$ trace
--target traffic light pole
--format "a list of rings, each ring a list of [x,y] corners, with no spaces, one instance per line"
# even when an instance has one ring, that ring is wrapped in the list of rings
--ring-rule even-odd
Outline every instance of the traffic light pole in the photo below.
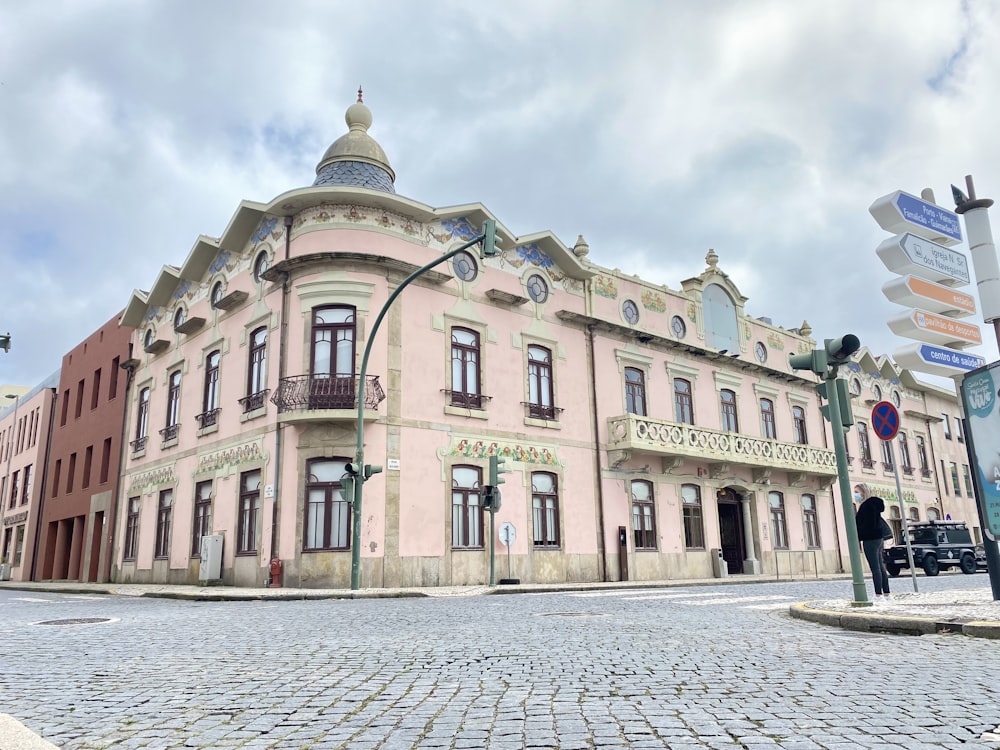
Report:
[[[369,332],[361,363],[358,384],[356,431],[357,437],[355,459],[355,464],[359,473],[354,478],[354,488],[352,508],[352,535],[351,546],[352,554],[351,577],[351,590],[359,590],[360,580],[361,514],[362,506],[363,486],[367,478],[364,475],[364,442],[363,438],[364,420],[364,390],[368,363],[376,333],[390,307],[400,294],[412,281],[463,251],[483,241],[487,237],[485,232],[411,273],[393,292],[382,307]]]
[[[827,383],[827,397],[829,402],[834,449],[836,457],[839,483],[851,569],[854,598],[854,604],[858,606],[870,606],[864,578],[860,549],[852,502],[852,493],[849,476],[844,433],[844,429],[836,418],[840,413],[839,396],[836,384],[838,369],[838,364],[831,364],[825,374],[821,375]]]

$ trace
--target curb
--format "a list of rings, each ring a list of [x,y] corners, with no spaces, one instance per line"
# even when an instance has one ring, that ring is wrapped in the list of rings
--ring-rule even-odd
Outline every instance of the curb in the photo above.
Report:
[[[929,618],[910,616],[838,611],[816,608],[809,602],[790,605],[789,614],[794,618],[854,631],[902,635],[957,634],[973,637],[991,639],[1000,639],[1000,623],[983,621],[961,622],[940,621]]]

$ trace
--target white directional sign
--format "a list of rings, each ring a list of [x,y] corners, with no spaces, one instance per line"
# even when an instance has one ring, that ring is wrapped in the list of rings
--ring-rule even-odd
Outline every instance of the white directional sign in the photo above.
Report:
[[[956,213],[902,191],[896,191],[878,199],[870,206],[869,211],[883,229],[894,233],[909,232],[944,245],[952,245],[962,242],[963,238],[960,224]]]
[[[888,320],[889,328],[898,335],[932,344],[946,346],[959,349],[983,344],[979,327],[920,309],[910,309],[896,315]]]
[[[922,372],[949,377],[960,375],[985,366],[985,360],[981,357],[952,350],[947,348],[926,344],[914,343],[896,350],[893,355],[894,361],[900,366]]]
[[[889,270],[901,274],[911,274],[949,286],[964,286],[971,283],[967,258],[964,254],[911,233],[903,233],[888,239],[881,243],[875,252]]]
[[[966,317],[976,312],[975,300],[972,295],[911,275],[894,278],[882,286],[883,293],[891,301],[905,306],[914,307],[956,318]]]

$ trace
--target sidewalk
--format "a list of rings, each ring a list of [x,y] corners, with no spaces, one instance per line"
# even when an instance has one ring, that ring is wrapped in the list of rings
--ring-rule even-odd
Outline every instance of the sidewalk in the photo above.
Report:
[[[498,586],[461,586],[387,589],[373,588],[356,590],[342,589],[252,588],[186,585],[55,582],[0,582],[0,589],[79,594],[167,598],[195,601],[268,601],[420,597],[444,597],[621,589],[641,589],[798,581],[802,579],[776,579],[772,576],[741,576],[737,577],[660,581],[506,585]],[[860,631],[918,635],[936,633],[960,634],[983,638],[1000,639],[1000,602],[993,601],[991,588],[987,585],[981,588],[943,592],[894,594],[894,600],[861,607],[847,598],[791,604],[789,611],[793,617],[831,626]],[[822,576],[817,580],[849,580],[849,575]]]

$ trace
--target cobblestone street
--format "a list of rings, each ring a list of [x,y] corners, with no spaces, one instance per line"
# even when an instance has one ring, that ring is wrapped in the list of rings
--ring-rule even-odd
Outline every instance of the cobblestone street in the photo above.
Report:
[[[1000,746],[980,737],[1000,725],[1000,649],[995,641],[948,635],[909,637],[850,632],[789,618],[792,602],[849,596],[849,580],[655,589],[390,599],[259,602],[203,602],[14,591],[0,591],[0,706],[53,744],[66,749],[115,748],[572,748],[972,748]],[[920,582],[924,589],[989,585],[986,576],[945,576]],[[108,618],[104,621],[49,625],[48,621]]]

